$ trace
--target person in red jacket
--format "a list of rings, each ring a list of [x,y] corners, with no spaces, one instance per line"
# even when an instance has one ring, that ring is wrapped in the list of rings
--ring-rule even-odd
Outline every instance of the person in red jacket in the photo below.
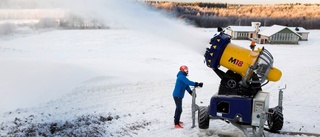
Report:
[[[175,111],[174,120],[175,128],[183,128],[181,125],[183,122],[180,121],[180,119],[182,111],[182,100],[184,96],[185,91],[187,90],[187,92],[191,95],[192,95],[192,91],[190,87],[188,86],[202,87],[204,83],[200,82],[195,82],[191,81],[187,78],[188,72],[188,67],[184,65],[183,64],[180,68],[180,71],[178,72],[175,87],[173,92],[173,96],[175,103],[176,107]]]

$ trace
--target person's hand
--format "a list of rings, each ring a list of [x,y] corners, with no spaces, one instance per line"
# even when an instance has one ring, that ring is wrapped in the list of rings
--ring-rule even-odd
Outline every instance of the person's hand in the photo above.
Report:
[[[203,83],[201,81],[199,84],[199,87],[203,87]]]
[[[201,82],[197,83],[199,82],[195,82],[195,87],[203,87],[203,83]]]

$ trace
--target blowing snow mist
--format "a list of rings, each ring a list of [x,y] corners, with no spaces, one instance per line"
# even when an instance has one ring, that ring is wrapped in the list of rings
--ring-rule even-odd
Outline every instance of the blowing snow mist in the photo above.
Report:
[[[46,1],[40,0],[11,0],[0,4],[0,10],[4,10],[9,9],[13,10],[18,9],[55,9],[67,11],[85,19],[97,19],[107,26],[110,26],[110,29],[129,29],[163,38],[177,43],[177,46],[188,49],[195,52],[200,56],[202,56],[206,46],[207,46],[210,38],[197,28],[188,25],[181,20],[176,19],[153,9],[144,3],[133,0],[71,0],[50,0]],[[52,60],[42,57],[43,61],[39,62],[37,59],[33,60],[20,60],[15,58],[9,61],[2,61],[3,65],[4,63],[11,64],[3,68],[9,71],[3,71],[6,77],[12,78],[9,80],[3,77],[0,81],[8,83],[2,87],[2,93],[11,93],[6,97],[10,99],[3,99],[0,104],[9,102],[15,100],[16,104],[10,103],[16,107],[23,107],[19,101],[22,96],[28,97],[24,103],[28,106],[27,100],[35,100],[39,98],[45,101],[49,99],[47,97],[63,95],[67,92],[70,92],[78,84],[97,75],[90,70],[87,70],[86,67],[70,65],[67,63],[60,63],[51,62]],[[38,92],[39,96],[38,97],[28,96],[29,92]],[[22,91],[25,93],[18,98],[16,93]],[[24,70],[20,72],[20,68],[24,68]],[[19,87],[14,85],[24,85]],[[15,73],[19,71],[21,74]],[[50,91],[50,95],[46,93]],[[150,44],[151,47],[155,45]],[[36,69],[33,68],[37,65]]]
[[[170,40],[178,43],[179,44],[183,45],[183,48],[189,48],[194,51],[202,55],[204,51],[205,46],[208,45],[209,40],[208,36],[203,35],[199,30],[192,26],[188,25],[183,21],[167,15],[162,12],[156,10],[144,3],[140,1],[134,0],[89,0],[45,0],[47,1],[40,0],[10,0],[0,4],[0,8],[4,9],[8,8],[19,9],[53,9],[64,10],[69,12],[82,18],[90,20],[95,19],[107,26],[111,28],[119,28],[132,29],[143,32]]]

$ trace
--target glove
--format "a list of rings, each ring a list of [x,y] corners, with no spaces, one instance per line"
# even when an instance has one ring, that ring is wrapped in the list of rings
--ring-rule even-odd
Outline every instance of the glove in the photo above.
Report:
[[[195,87],[203,87],[203,83],[201,81],[200,83],[196,82],[195,83]]]
[[[203,87],[203,83],[201,81],[198,85],[199,87]]]

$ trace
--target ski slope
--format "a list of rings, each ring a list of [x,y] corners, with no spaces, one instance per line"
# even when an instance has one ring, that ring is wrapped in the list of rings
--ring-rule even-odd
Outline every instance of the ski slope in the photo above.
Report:
[[[1,75],[1,105],[0,134],[6,136],[16,118],[29,121],[18,127],[27,128],[33,124],[50,123],[62,124],[66,121],[73,121],[82,116],[99,117],[112,117],[113,119],[98,126],[106,130],[103,136],[216,136],[220,134],[234,136],[245,136],[242,132],[231,125],[218,120],[211,120],[209,131],[202,131],[197,128],[191,129],[191,96],[185,96],[183,103],[183,110],[182,118],[185,128],[181,130],[173,129],[173,115],[175,106],[171,95],[175,81],[175,76],[180,65],[185,64],[190,67],[190,74],[189,79],[204,82],[204,88],[198,89],[197,104],[202,105],[208,105],[211,96],[217,92],[220,80],[213,71],[204,64],[202,55],[183,45],[175,42],[132,30],[122,29],[112,29],[108,30],[57,30],[1,39],[0,44],[2,70]],[[284,95],[284,131],[319,132],[320,121],[318,115],[320,110],[318,97],[320,65],[317,61],[319,48],[316,37],[320,32],[316,30],[311,30],[309,41],[302,42],[298,45],[256,45],[260,47],[265,46],[273,55],[275,59],[275,64],[283,73],[282,79],[278,82],[266,85],[263,90],[271,93],[270,105],[275,106],[277,102],[277,88],[287,86]],[[214,32],[210,29],[198,29],[198,33],[209,36]],[[249,41],[235,41],[231,42],[248,47]],[[274,134],[264,133],[269,136],[279,136]],[[200,44],[199,48],[203,48]]]
[[[111,29],[99,30],[74,30],[18,28],[15,32],[0,36],[0,95],[0,136],[64,136],[68,135],[81,136],[132,136],[147,137],[151,136],[162,137],[174,136],[179,137],[209,137],[224,136],[241,137],[245,135],[237,128],[220,120],[211,120],[209,130],[201,130],[197,127],[192,129],[191,106],[191,96],[186,95],[183,101],[183,111],[181,120],[184,121],[184,129],[173,129],[174,103],[172,93],[177,73],[180,66],[186,64],[189,68],[189,80],[204,82],[204,87],[197,90],[197,104],[201,106],[208,106],[211,96],[217,92],[220,80],[212,70],[205,65],[203,55],[211,37],[216,33],[216,29],[200,29],[186,24],[180,20],[177,20],[128,0],[118,1],[114,0],[106,1],[94,0],[89,2],[75,3],[57,0],[54,4],[44,6],[47,8],[52,5],[68,9],[79,14],[104,20]],[[270,93],[270,106],[276,106],[278,99],[278,89],[287,86],[284,92],[284,131],[294,131],[320,133],[319,104],[320,75],[319,50],[319,30],[310,30],[309,41],[300,41],[298,45],[257,45],[258,48],[263,46],[271,52],[275,60],[274,66],[280,69],[283,74],[281,80],[264,86],[263,90]],[[233,40],[232,43],[249,48],[250,41]],[[288,135],[279,135],[265,132],[265,136],[278,137],[292,137]]]

